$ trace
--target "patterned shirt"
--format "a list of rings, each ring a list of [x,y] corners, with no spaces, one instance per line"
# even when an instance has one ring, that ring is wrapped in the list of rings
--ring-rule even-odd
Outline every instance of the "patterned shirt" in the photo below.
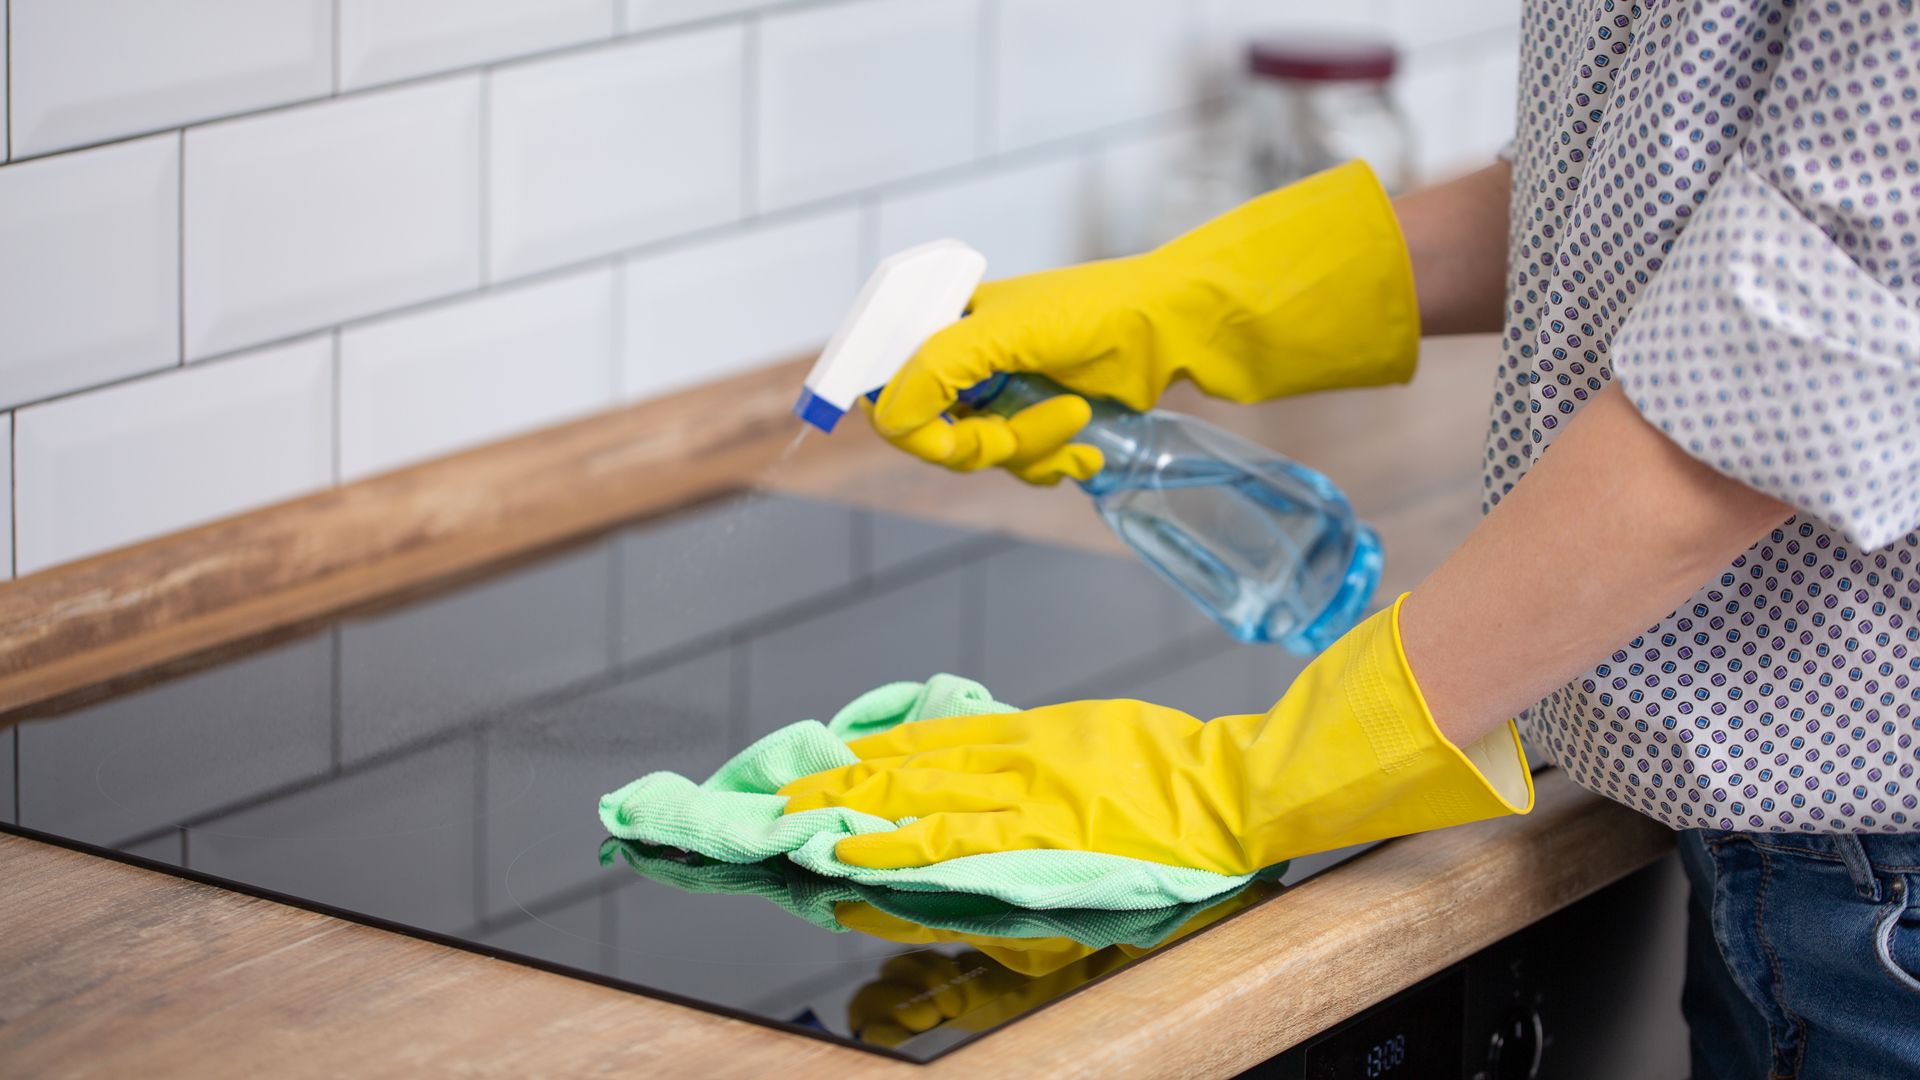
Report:
[[[1920,832],[1920,571],[1920,163],[1920,21],[1910,0],[1528,0],[1523,27],[1521,95],[1514,146],[1507,321],[1483,468],[1487,508],[1499,502],[1585,400],[1616,378],[1643,415],[1698,460],[1798,510],[1666,617],[1524,715],[1527,733],[1580,784],[1676,827],[1813,832]]]

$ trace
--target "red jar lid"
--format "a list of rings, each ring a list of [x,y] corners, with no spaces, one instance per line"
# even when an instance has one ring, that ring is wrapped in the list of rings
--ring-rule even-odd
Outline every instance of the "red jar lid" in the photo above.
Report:
[[[1306,81],[1384,81],[1396,71],[1397,52],[1389,42],[1371,37],[1322,34],[1311,34],[1259,40],[1249,44],[1247,56],[1248,68],[1255,76]]]

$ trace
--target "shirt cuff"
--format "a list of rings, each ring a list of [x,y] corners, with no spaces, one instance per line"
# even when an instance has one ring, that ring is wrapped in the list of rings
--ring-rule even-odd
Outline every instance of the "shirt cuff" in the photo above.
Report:
[[[1718,471],[1819,517],[1867,550],[1887,545],[1920,524],[1920,319],[1736,154],[1617,334],[1611,346],[1614,373],[1642,415],[1693,456]]]

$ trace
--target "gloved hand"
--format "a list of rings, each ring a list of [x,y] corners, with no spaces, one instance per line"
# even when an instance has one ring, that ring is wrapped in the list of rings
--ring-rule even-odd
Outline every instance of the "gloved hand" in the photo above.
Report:
[[[1244,874],[1292,857],[1531,809],[1534,791],[1513,724],[1466,748],[1457,748],[1437,730],[1404,657],[1397,623],[1402,599],[1364,621],[1318,656],[1269,712],[1199,721],[1181,712],[1136,701],[1083,701],[1022,712],[923,720],[849,743],[860,762],[803,777],[782,788],[788,813],[825,806],[846,806],[895,821],[916,818],[895,830],[848,837],[835,846],[840,861],[869,868],[913,867],[988,852],[1035,848],[1088,850],[1231,874]]]
[[[1089,478],[1101,465],[1097,449],[1068,441],[1090,418],[1086,403],[1066,394],[1009,418],[984,415],[944,421],[959,392],[998,372],[1039,372],[1082,394],[1110,398],[1140,411],[1152,406],[1170,382],[1185,377],[1213,396],[1245,403],[1316,390],[1406,381],[1413,373],[1419,328],[1410,258],[1389,200],[1366,164],[1355,160],[1262,196],[1146,254],[1058,269],[982,284],[971,299],[970,315],[930,338],[883,391],[870,415],[879,434],[919,457],[963,471],[1003,464],[1031,482]]]
[[[842,903],[835,908],[840,923],[873,936],[909,944],[963,943],[972,949],[954,957],[927,949],[888,958],[877,978],[855,993],[848,1006],[850,1028],[864,1041],[893,1047],[920,1033],[956,1019],[969,1030],[984,1030],[1074,989],[1146,953],[1265,900],[1281,888],[1277,882],[1257,880],[1227,898],[1211,904],[1188,906],[1186,919],[1150,945],[1120,942],[1100,947],[1066,936],[1031,938],[998,936],[928,928],[862,903]]]

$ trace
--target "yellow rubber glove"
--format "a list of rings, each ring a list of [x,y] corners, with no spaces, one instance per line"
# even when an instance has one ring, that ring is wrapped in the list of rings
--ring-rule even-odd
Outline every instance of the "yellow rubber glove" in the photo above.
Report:
[[[1534,794],[1522,749],[1512,723],[1464,750],[1447,741],[1433,722],[1401,648],[1398,620],[1403,598],[1367,619],[1315,658],[1271,711],[1201,722],[1178,711],[1135,701],[1083,701],[1020,712],[919,721],[849,743],[861,762],[801,778],[783,788],[788,812],[841,805],[889,819],[918,818],[895,830],[845,838],[835,848],[841,861],[870,868],[903,868],[988,852],[1035,848],[1097,851],[1238,876],[1296,856],[1528,810]]]
[[[1146,949],[1123,943],[1099,950],[1066,937],[1028,939],[995,937],[932,929],[899,918],[862,903],[836,904],[835,916],[844,926],[882,938],[908,944],[963,943],[973,950],[954,957],[930,950],[891,956],[883,965],[877,978],[854,993],[848,1007],[850,1027],[862,1041],[895,1047],[917,1034],[956,1020],[966,1030],[985,1030],[1078,987],[1142,955],[1266,899],[1281,888],[1277,883],[1256,880],[1250,887],[1195,914],[1165,939]],[[998,968],[980,962],[989,957]]]
[[[884,389],[872,414],[876,431],[916,456],[962,471],[1004,464],[1028,481],[1050,482],[1065,474],[1084,480],[1101,466],[1097,449],[1068,442],[1089,417],[1087,406],[1069,396],[1033,407],[1010,419],[987,415],[944,421],[959,392],[998,372],[1040,372],[1082,394],[1113,399],[1140,411],[1152,406],[1171,382],[1185,378],[1213,396],[1245,403],[1316,390],[1406,381],[1413,373],[1420,327],[1409,256],[1389,199],[1366,164],[1355,160],[1262,196],[1146,254],[1068,267],[982,284],[971,299],[970,315],[932,337]]]

